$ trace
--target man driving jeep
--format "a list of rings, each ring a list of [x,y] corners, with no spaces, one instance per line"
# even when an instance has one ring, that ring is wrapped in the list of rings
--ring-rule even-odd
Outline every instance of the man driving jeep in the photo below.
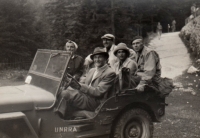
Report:
[[[75,107],[79,109],[91,111],[95,111],[96,108],[109,97],[111,96],[111,91],[113,84],[114,86],[114,81],[116,76],[115,72],[107,65],[107,63],[109,56],[108,54],[103,48],[97,47],[94,51],[92,55],[90,56],[94,63],[95,68],[91,69],[86,76],[85,83],[81,83],[79,88],[75,86],[72,81],[70,87],[66,90],[62,91],[61,96],[64,97],[64,100],[58,108],[58,112],[64,117],[65,117],[68,109],[67,110],[69,103],[71,106],[69,107]]]

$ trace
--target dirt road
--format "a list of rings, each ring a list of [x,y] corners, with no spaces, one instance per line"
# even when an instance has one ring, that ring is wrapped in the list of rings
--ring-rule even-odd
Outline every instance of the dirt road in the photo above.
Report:
[[[192,62],[189,55],[188,51],[179,36],[179,32],[174,32],[176,33],[167,33],[162,35],[160,40],[157,38],[153,39],[150,44],[151,47],[155,50],[156,50],[159,55],[161,60],[162,70],[162,76],[165,77],[174,78],[182,74],[182,72],[190,66]]]
[[[161,123],[155,123],[154,138],[200,138],[200,107],[199,109],[200,101],[200,96],[199,92],[200,88],[199,84],[200,78],[200,74],[188,74],[184,71],[192,64],[192,61],[186,48],[181,40],[178,36],[179,32],[173,33],[163,34],[160,40],[157,38],[151,41],[150,46],[158,52],[160,56],[162,68],[162,76],[165,77],[173,78],[176,84],[180,84],[180,87],[175,89],[165,101],[170,105],[166,107],[166,114]]]

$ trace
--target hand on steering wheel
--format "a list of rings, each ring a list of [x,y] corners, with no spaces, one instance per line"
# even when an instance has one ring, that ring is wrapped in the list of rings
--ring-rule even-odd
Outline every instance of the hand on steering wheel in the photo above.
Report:
[[[70,86],[75,89],[79,90],[81,86],[77,80],[72,76],[70,74],[66,73],[65,76],[66,78],[67,76],[65,87],[64,85],[65,88],[63,89],[66,89]]]

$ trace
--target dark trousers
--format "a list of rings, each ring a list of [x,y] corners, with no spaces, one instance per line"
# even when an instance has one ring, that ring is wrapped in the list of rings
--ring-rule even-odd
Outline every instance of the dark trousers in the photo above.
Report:
[[[81,109],[80,110],[95,111],[95,110],[100,104],[100,100],[99,100],[94,97],[92,97],[86,94],[80,92],[80,91],[72,89],[73,88],[68,88],[67,90],[63,91],[62,91],[61,95],[60,95],[63,99],[58,108],[58,110],[63,116],[67,116],[65,115],[70,113],[66,112],[71,110],[68,110],[68,109],[76,107],[75,108]]]

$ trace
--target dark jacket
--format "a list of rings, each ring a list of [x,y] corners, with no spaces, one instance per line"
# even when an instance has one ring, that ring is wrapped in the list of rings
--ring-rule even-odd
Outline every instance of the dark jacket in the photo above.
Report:
[[[83,67],[84,61],[82,57],[77,55],[74,55],[70,60],[68,64],[67,71],[66,69],[67,73],[68,73],[73,76],[74,76],[78,81],[79,79],[83,73]]]

